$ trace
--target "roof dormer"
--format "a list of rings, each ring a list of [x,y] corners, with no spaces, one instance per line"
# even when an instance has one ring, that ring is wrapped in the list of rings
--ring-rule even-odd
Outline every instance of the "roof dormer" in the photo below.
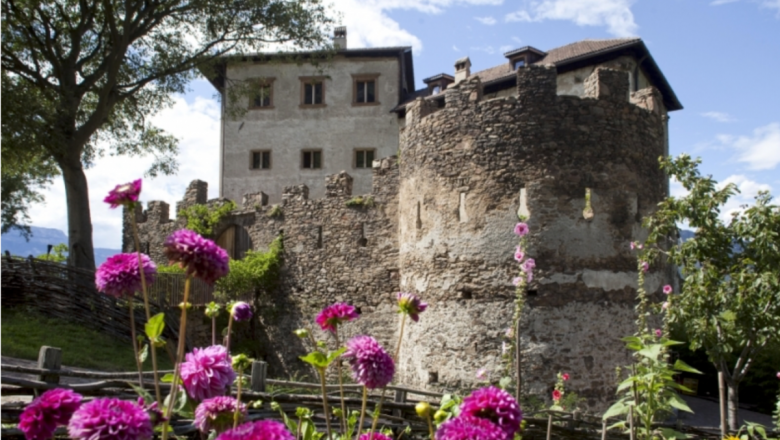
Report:
[[[504,53],[504,56],[508,59],[513,71],[517,69],[533,63],[545,57],[547,53],[530,46],[526,46],[521,48]]]
[[[422,80],[428,86],[429,95],[435,95],[444,91],[448,86],[454,82],[454,77],[445,73],[441,73]]]

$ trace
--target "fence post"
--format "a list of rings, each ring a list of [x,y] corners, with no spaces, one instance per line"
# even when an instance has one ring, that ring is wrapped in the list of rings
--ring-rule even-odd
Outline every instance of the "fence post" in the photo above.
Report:
[[[396,389],[395,391],[394,402],[397,403],[406,403],[407,392],[403,390]],[[396,417],[401,417],[402,415],[402,410],[400,409],[395,409],[392,414]]]
[[[546,440],[551,440],[552,422],[553,416],[551,412],[548,412],[548,420],[546,436]]]
[[[263,361],[253,361],[252,365],[251,376],[251,390],[257,392],[265,392],[266,388],[266,383],[267,363]]]
[[[60,348],[58,348],[47,346],[41,346],[38,359],[38,368],[55,370],[59,370],[61,366],[61,359],[62,353]],[[39,380],[53,384],[58,384],[60,379],[59,374],[43,374],[39,376]]]

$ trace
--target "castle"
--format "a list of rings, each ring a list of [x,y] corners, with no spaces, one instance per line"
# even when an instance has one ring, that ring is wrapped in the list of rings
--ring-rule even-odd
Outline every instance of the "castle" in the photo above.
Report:
[[[405,290],[418,293],[431,305],[418,322],[407,326],[397,376],[400,383],[437,388],[464,388],[477,385],[476,370],[483,368],[500,375],[503,337],[512,318],[515,289],[511,281],[519,270],[512,256],[516,239],[512,230],[520,214],[528,218],[530,229],[528,252],[537,262],[534,281],[528,288],[521,335],[525,392],[547,396],[559,370],[572,374],[568,388],[585,397],[590,408],[601,409],[614,395],[615,368],[631,361],[619,338],[633,333],[637,264],[628,242],[644,238],[641,222],[668,193],[668,179],[658,168],[657,159],[668,152],[667,111],[681,108],[659,71],[652,74],[631,54],[596,55],[598,63],[563,71],[554,63],[539,63],[550,54],[526,48],[508,56],[512,62],[481,75],[468,73],[469,59],[457,61],[455,78],[443,74],[428,80],[429,88],[402,97],[390,117],[404,119],[398,134],[397,156],[375,157],[370,170],[370,191],[354,191],[357,179],[344,170],[323,177],[321,198],[309,197],[309,184],[286,185],[279,197],[280,216],[268,216],[274,208],[260,185],[242,195],[241,206],[219,225],[218,240],[237,259],[245,250],[265,247],[283,230],[285,251],[282,283],[268,305],[275,313],[260,313],[262,346],[273,373],[280,375],[304,369],[297,357],[307,350],[291,331],[311,322],[320,308],[339,300],[360,307],[363,316],[349,327],[350,334],[369,333],[391,348],[399,332],[393,293]],[[170,232],[184,226],[183,219],[170,220],[168,204],[150,201],[147,211],[135,210],[143,247],[156,262],[164,262],[161,243]],[[674,278],[668,267],[652,267],[646,278],[648,292],[657,292]],[[176,210],[195,203],[206,203],[206,182],[193,181]],[[123,248],[133,250],[127,212]],[[357,194],[373,198],[373,204],[347,204]],[[560,90],[576,91],[572,97]]]

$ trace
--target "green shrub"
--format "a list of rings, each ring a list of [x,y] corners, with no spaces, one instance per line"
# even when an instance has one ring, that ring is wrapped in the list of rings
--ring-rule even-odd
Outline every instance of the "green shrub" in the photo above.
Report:
[[[187,224],[186,228],[198,233],[205,237],[211,237],[214,232],[214,227],[217,225],[236,208],[236,204],[232,201],[222,202],[219,206],[213,207],[202,204],[196,204],[179,211],[178,215],[187,219]]]

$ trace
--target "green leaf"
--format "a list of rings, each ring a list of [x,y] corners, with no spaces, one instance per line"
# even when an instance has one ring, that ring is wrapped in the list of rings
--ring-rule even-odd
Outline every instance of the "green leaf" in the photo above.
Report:
[[[688,412],[693,414],[693,411],[684,400],[677,395],[673,393],[669,398],[668,402],[670,406],[679,410]]]
[[[678,359],[675,363],[673,367],[674,370],[691,373],[698,374],[703,374],[703,373],[696,369],[692,367],[683,361]]]
[[[347,349],[346,347],[342,347],[337,350],[329,353],[329,354],[327,358],[328,365],[344,353]]]
[[[315,367],[315,368],[322,369],[328,367],[328,359],[325,354],[320,352],[316,351],[310,353],[305,356],[298,357],[305,362]]]
[[[143,345],[139,351],[138,356],[139,363],[143,364],[147,358],[149,353],[149,348],[148,344],[143,344]]]
[[[669,440],[683,440],[688,439],[688,436],[685,434],[670,428],[665,428],[661,427],[660,430],[662,434],[664,439]]]
[[[164,317],[164,313],[159,313],[151,318],[145,325],[145,332],[150,341],[154,341],[162,335],[165,326]]]
[[[733,311],[729,310],[724,310],[719,315],[722,320],[729,322],[734,322],[736,319],[736,315]]]
[[[172,373],[168,373],[159,379],[163,383],[172,383],[174,378],[174,376]],[[179,384],[183,384],[183,382],[181,378],[179,378]]]
[[[150,403],[154,401],[155,400],[152,396],[150,392],[130,382],[126,382],[139,396],[143,398],[145,402],[149,402]]]
[[[499,387],[506,390],[510,385],[512,380],[512,378],[510,377],[504,376],[506,377],[502,377],[499,382]]]
[[[626,414],[629,412],[629,406],[622,402],[623,401],[619,401],[614,404],[603,414],[602,419],[606,420],[613,417]]]
[[[643,349],[639,351],[638,350],[638,354],[652,360],[657,360],[660,355],[663,348],[664,348],[662,344],[652,344]]]

